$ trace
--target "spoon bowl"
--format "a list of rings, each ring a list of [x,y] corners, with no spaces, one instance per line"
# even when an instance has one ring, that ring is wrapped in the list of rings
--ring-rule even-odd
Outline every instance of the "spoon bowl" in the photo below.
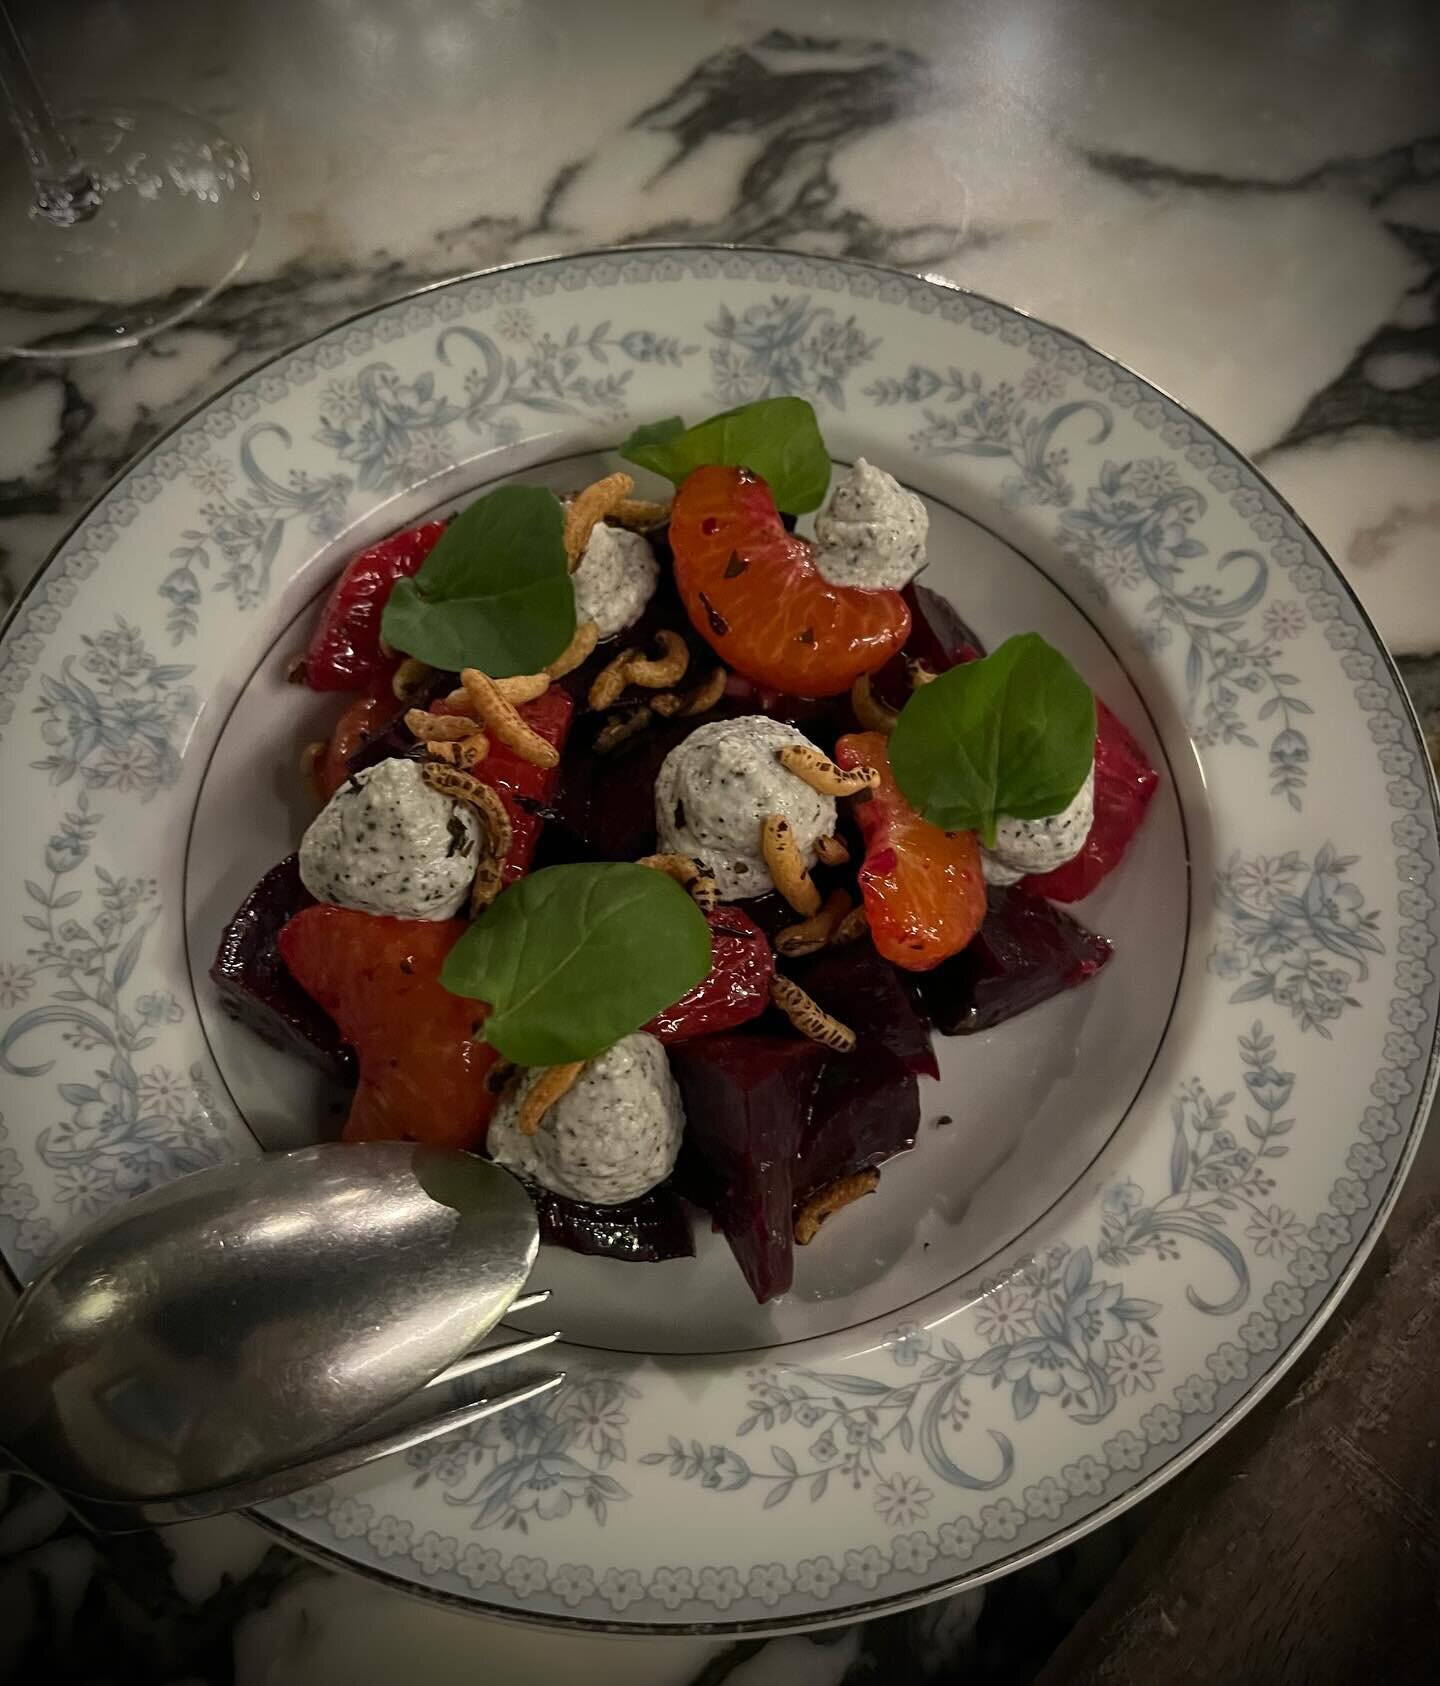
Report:
[[[437,1377],[492,1330],[521,1292],[539,1247],[535,1208],[519,1183],[496,1165],[468,1154],[396,1142],[333,1144],[227,1163],[155,1189],[112,1213],[72,1242],[27,1289],[0,1343],[0,1446],[58,1488],[103,1499],[159,1499],[242,1484],[343,1439]]]

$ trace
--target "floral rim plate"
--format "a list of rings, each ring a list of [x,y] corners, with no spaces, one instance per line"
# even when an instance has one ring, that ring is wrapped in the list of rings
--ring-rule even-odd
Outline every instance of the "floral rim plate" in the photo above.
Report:
[[[154,446],[91,509],[23,599],[0,648],[0,741],[9,871],[0,887],[0,1252],[20,1280],[87,1217],[153,1182],[258,1146],[233,1097],[251,1095],[205,999],[205,860],[217,852],[213,769],[239,767],[234,729],[297,616],[356,545],[500,476],[574,473],[575,458],[611,449],[632,422],[792,390],[814,400],[835,456],[874,455],[974,535],[999,621],[1011,594],[1042,593],[1126,697],[1115,703],[1165,761],[1173,816],[1159,835],[1172,870],[1152,921],[1174,949],[1166,1008],[1123,1107],[1095,1097],[1093,1025],[1056,1019],[1073,1057],[1063,1083],[1086,1155],[997,1247],[943,1257],[963,1218],[935,1219],[936,1261],[867,1283],[846,1314],[690,1352],[594,1340],[570,1349],[561,1393],[458,1441],[269,1508],[264,1518],[296,1544],[422,1592],[514,1616],[651,1633],[803,1626],[918,1600],[1000,1572],[1096,1524],[1182,1467],[1263,1393],[1314,1334],[1374,1241],[1413,1153],[1435,1081],[1437,807],[1430,769],[1396,672],[1342,577],[1286,505],[1247,462],[1173,401],[1079,340],[969,292],[847,261],[723,248],[649,248],[554,259],[456,281],[360,316],[246,376]],[[955,1112],[967,1058],[1003,1071],[1036,1035],[988,1051],[949,1044],[941,1101]],[[1129,948],[1143,950],[1154,876],[1131,887]],[[587,1315],[576,1276],[559,1302]]]

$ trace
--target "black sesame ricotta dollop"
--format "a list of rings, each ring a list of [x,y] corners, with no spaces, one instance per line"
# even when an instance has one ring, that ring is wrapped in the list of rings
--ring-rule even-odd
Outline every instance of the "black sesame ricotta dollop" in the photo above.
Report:
[[[780,764],[777,751],[792,746],[817,747],[797,729],[764,716],[745,716],[701,725],[671,751],[662,764],[655,786],[657,832],[661,849],[695,858],[714,875],[721,900],[734,901],[763,895],[775,888],[761,849],[761,827],[768,814],[780,814],[790,822],[796,843],[808,866],[815,865],[815,842],[835,832],[837,817],[835,798],[819,793]]]
[[[639,619],[659,583],[659,567],[650,544],[641,534],[601,523],[595,525],[572,577],[575,599],[577,625],[594,620],[600,642],[618,635]]]
[[[683,1104],[663,1046],[650,1035],[636,1031],[587,1063],[571,1088],[547,1110],[540,1128],[531,1136],[518,1129],[519,1106],[540,1072],[529,1072],[515,1093],[502,1102],[490,1124],[486,1145],[491,1157],[537,1184],[573,1200],[609,1205],[636,1199],[665,1180],[675,1165],[684,1129]]]
[[[304,887],[320,901],[373,914],[439,921],[454,916],[465,904],[475,872],[479,842],[478,820],[468,807],[438,793],[425,782],[417,762],[392,757],[351,776],[307,829],[299,851],[299,870]]]
[[[1034,821],[1001,816],[993,849],[982,848],[982,872],[988,884],[1009,885],[1030,874],[1043,874],[1064,865],[1080,854],[1088,838],[1094,818],[1094,763],[1078,794],[1061,813]]]
[[[835,586],[899,590],[910,581],[925,563],[929,513],[921,497],[905,489],[892,475],[861,458],[837,475],[828,507],[815,519],[816,565],[822,575]]]

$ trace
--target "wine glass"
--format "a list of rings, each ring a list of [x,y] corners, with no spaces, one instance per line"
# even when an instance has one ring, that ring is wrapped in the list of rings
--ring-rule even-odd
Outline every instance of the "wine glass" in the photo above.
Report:
[[[11,16],[0,2],[0,80],[21,145],[7,156],[0,147],[0,354],[67,357],[132,345],[196,311],[241,269],[255,237],[259,201],[244,150],[199,116],[157,103],[139,101],[57,116],[35,76]]]

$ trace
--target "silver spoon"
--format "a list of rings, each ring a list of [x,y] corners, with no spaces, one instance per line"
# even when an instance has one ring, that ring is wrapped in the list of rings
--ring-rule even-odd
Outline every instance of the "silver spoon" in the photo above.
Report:
[[[437,1388],[545,1346],[557,1333],[475,1352],[506,1311],[543,1301],[545,1294],[519,1298],[539,1247],[535,1209],[519,1183],[497,1166],[468,1154],[405,1143],[331,1144],[236,1162],[181,1178],[118,1208],[70,1244],[26,1290],[0,1343],[0,1459],[54,1487],[83,1517],[104,1528],[138,1527],[256,1504],[468,1424],[559,1385],[561,1375],[535,1376],[499,1395],[436,1408]]]

